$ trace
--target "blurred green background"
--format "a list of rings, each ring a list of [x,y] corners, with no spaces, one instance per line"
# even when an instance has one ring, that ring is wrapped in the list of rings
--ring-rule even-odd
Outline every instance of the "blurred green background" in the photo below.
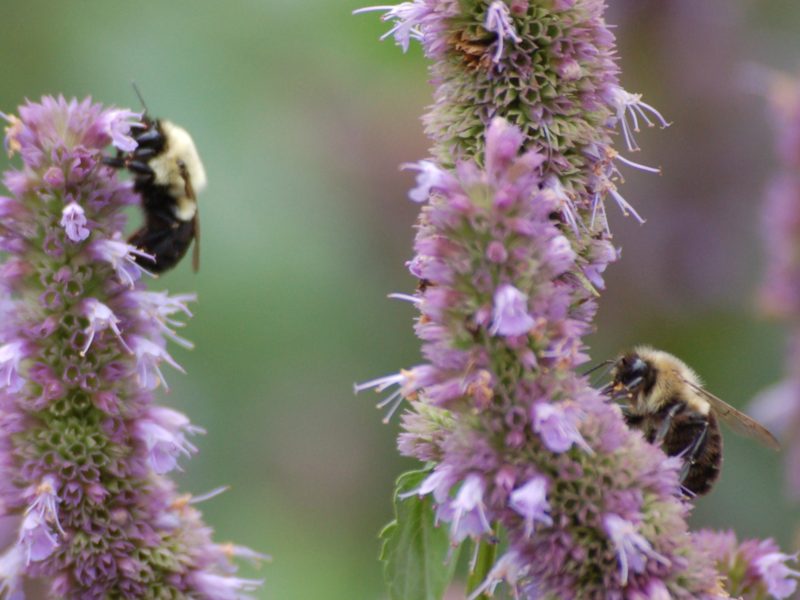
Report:
[[[232,540],[272,554],[275,560],[257,573],[244,567],[242,574],[267,578],[259,598],[349,600],[383,598],[376,532],[389,518],[393,478],[408,466],[393,449],[398,421],[384,427],[371,394],[353,397],[351,384],[418,362],[410,306],[385,299],[386,293],[412,291],[414,283],[402,264],[409,258],[416,208],[405,197],[412,178],[396,166],[427,155],[419,117],[430,98],[425,60],[416,46],[405,57],[393,43],[376,40],[386,28],[375,15],[350,16],[359,0],[241,1],[5,0],[0,25],[0,110],[12,112],[22,100],[54,92],[139,108],[129,81],[136,80],[153,114],[170,118],[193,132],[211,182],[201,198],[202,269],[194,276],[187,261],[155,284],[175,292],[198,291],[200,301],[185,334],[197,344],[195,351],[173,350],[190,375],[169,374],[172,390],[164,400],[186,412],[209,432],[179,478],[184,489],[198,494],[225,483],[233,490],[201,507],[220,541]],[[630,172],[624,194],[649,221],[642,227],[616,214],[612,225],[624,259],[611,268],[592,347],[595,359],[604,359],[631,344],[645,341],[681,355],[702,374],[711,390],[739,406],[782,374],[784,339],[778,327],[756,319],[753,302],[763,264],[759,231],[763,189],[775,165],[765,104],[744,75],[751,61],[794,71],[800,63],[800,5],[794,0],[610,0],[609,22],[617,23],[624,85],[661,109],[674,124],[668,130],[643,132],[637,161],[663,166],[663,177]],[[741,536],[775,536],[788,551],[800,514],[798,506],[784,499],[779,459],[751,443],[727,434],[726,468],[716,491],[696,504],[694,526],[735,527]]]

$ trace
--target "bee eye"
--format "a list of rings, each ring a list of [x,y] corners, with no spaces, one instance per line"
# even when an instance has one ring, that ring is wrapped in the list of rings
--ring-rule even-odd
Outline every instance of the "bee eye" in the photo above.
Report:
[[[629,387],[634,387],[640,383],[645,376],[649,368],[647,363],[640,358],[636,357],[628,360],[626,364],[624,364],[625,368],[621,378],[622,382]]]

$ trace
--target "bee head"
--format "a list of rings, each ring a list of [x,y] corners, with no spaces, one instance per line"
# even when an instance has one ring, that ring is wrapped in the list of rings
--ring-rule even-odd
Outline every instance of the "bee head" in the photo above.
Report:
[[[615,395],[622,394],[632,397],[637,395],[644,387],[652,372],[652,366],[636,353],[630,353],[624,355],[616,362],[612,371],[613,380],[610,386],[609,392]]]

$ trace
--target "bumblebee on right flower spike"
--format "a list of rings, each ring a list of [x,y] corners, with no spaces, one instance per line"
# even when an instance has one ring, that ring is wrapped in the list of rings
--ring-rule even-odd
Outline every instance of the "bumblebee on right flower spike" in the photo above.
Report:
[[[641,430],[648,442],[661,446],[667,455],[681,457],[684,463],[680,473],[681,486],[690,496],[703,495],[710,491],[720,472],[722,461],[722,438],[717,419],[723,421],[737,432],[754,438],[771,449],[780,450],[779,443],[769,431],[753,419],[729,405],[706,390],[693,370],[682,361],[669,353],[640,345],[632,351],[622,355],[613,364],[611,371],[612,381],[601,391],[615,400],[624,400],[623,413],[629,426]]]

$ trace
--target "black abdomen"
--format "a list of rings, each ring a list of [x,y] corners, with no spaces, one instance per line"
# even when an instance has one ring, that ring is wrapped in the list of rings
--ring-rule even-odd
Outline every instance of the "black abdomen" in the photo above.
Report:
[[[185,255],[195,236],[195,225],[194,220],[182,221],[166,213],[149,212],[146,216],[146,224],[130,237],[129,243],[154,257],[154,261],[139,256],[135,257],[137,263],[145,269],[154,273],[161,273],[174,267]]]
[[[717,420],[712,412],[706,415],[692,409],[681,400],[667,405],[658,414],[646,417],[632,416],[627,419],[630,426],[642,430],[647,440],[653,444],[660,428],[672,409],[671,421],[661,444],[665,453],[670,456],[679,456],[685,461],[681,473],[683,488],[695,495],[702,495],[709,492],[720,473],[722,461],[722,439]]]

